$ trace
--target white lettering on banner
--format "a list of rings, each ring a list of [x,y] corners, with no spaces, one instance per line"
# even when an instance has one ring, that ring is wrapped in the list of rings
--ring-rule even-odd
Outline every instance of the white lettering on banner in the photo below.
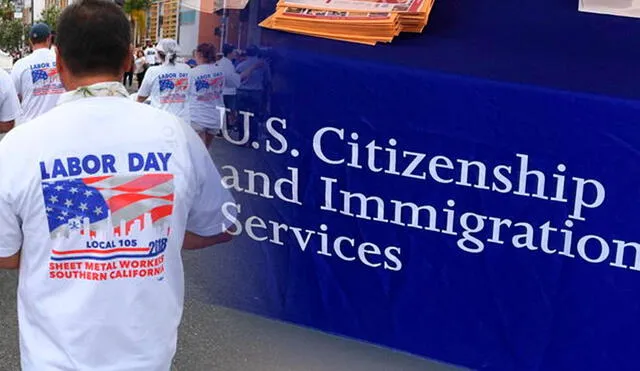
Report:
[[[606,198],[605,186],[599,180],[572,175],[565,164],[557,163],[551,173],[536,169],[535,162],[525,153],[515,153],[511,159],[498,162],[459,158],[442,153],[430,153],[401,148],[397,139],[367,139],[360,133],[333,126],[318,128],[311,139],[314,159],[332,167],[341,167],[348,171],[373,173],[383,182],[386,177],[400,177],[412,182],[433,183],[469,189],[475,192],[485,192],[531,199],[535,202],[560,205],[567,210],[566,219],[559,221],[548,220],[537,224],[498,215],[487,215],[458,206],[453,198],[442,204],[422,203],[403,198],[401,191],[388,199],[374,191],[347,187],[350,183],[338,178],[320,174],[314,179],[292,166],[287,166],[283,176],[272,176],[273,172],[244,169],[231,165],[221,166],[221,182],[225,188],[256,197],[303,206],[300,196],[300,177],[311,182],[305,192],[315,191],[319,211],[353,218],[375,229],[374,223],[445,235],[455,239],[454,247],[471,254],[480,254],[489,246],[509,245],[518,250],[577,259],[593,264],[607,263],[613,267],[640,271],[640,242],[607,239],[594,234],[579,235],[573,231],[574,223],[586,222],[588,216],[604,205]],[[303,252],[378,269],[400,271],[404,265],[401,248],[392,244],[367,241],[361,233],[351,236],[334,233],[325,222],[310,228],[292,225],[256,215],[245,215],[240,204],[230,203],[224,205],[223,214],[234,226],[236,235],[245,234],[253,240],[281,246],[291,242]],[[298,157],[301,150],[291,147],[286,134],[289,123],[285,118],[272,117],[265,120],[267,138],[261,143],[251,143],[255,149],[261,148],[270,155]],[[232,141],[223,124],[223,137],[235,144],[247,144],[254,113],[240,111],[245,128],[243,138]],[[227,110],[220,108],[222,123]],[[321,213],[317,220],[324,220]]]
[[[351,134],[352,141],[345,140],[344,129],[328,127],[317,131],[313,139],[313,147],[316,157],[328,165],[340,165],[346,162],[349,167],[367,170],[376,173],[381,173],[422,180],[430,179],[438,183],[469,187],[557,202],[566,202],[565,178],[563,174],[552,174],[551,187],[547,185],[548,178],[542,171],[530,169],[529,156],[522,154],[515,155],[519,160],[517,166],[502,164],[496,164],[490,173],[486,164],[480,161],[471,161],[463,159],[454,160],[441,154],[429,158],[427,154],[403,150],[398,157],[397,141],[393,140],[394,147],[386,148],[378,146],[375,139],[363,146],[356,140],[360,137],[356,132]],[[597,180],[572,177],[573,185],[570,194],[574,194],[572,212],[569,217],[576,220],[584,221],[584,209],[595,209],[603,204],[605,197],[605,187]],[[329,156],[326,152],[326,147],[339,148],[342,142],[348,146],[342,154],[334,153]],[[558,172],[563,173],[566,169],[566,165],[558,164]],[[380,162],[386,165],[384,169],[379,167]],[[553,192],[553,196],[549,196],[546,192]],[[399,162],[398,158],[407,159]],[[346,159],[344,153],[350,154]]]
[[[249,237],[256,241],[268,241],[275,244],[281,244],[281,231],[290,231],[301,251],[305,252],[311,241],[319,241],[319,248],[316,253],[323,256],[332,257],[333,252],[341,260],[349,262],[357,261],[365,265],[375,268],[381,267],[386,270],[397,271],[402,270],[402,263],[400,259],[400,248],[393,246],[387,246],[382,248],[372,242],[357,242],[352,238],[345,236],[330,236],[326,225],[320,225],[318,230],[311,230],[271,221],[266,222],[258,216],[251,216],[243,223],[235,216],[241,214],[242,209],[241,205],[228,202],[223,205],[223,214],[226,219],[233,224],[235,228],[234,235],[239,235],[246,232]],[[261,235],[257,236],[257,228],[262,230]]]

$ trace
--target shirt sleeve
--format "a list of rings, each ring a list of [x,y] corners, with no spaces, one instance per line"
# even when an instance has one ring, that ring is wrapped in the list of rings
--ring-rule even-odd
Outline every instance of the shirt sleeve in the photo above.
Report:
[[[16,92],[16,93],[21,95],[23,94],[21,80],[23,71],[22,66],[22,65],[19,61],[13,68],[11,72],[11,79],[13,82]]]
[[[20,223],[17,215],[13,211],[9,203],[0,195],[0,222],[2,226],[0,230],[0,258],[6,258],[15,255],[20,249],[22,245],[22,233]]]
[[[193,99],[196,95],[196,88],[195,84],[196,80],[196,71],[192,69],[189,73],[189,94],[191,99],[189,99],[189,103],[191,106],[194,102],[195,103]]]
[[[147,72],[144,77],[143,81],[140,88],[138,92],[138,96],[143,97],[149,97],[151,94],[152,86],[156,76],[156,69],[152,67]]]
[[[193,188],[194,194],[193,203],[189,212],[186,229],[198,235],[207,237],[217,235],[226,231],[232,224],[231,218],[235,218],[235,207],[227,208],[227,216],[222,212],[226,204],[235,202],[229,190],[225,189],[222,184],[220,175],[211,157],[203,143],[194,130],[183,123],[183,128],[187,138],[187,142],[194,172],[195,172]]]
[[[9,192],[11,185],[10,176],[8,176],[11,158],[7,154],[13,151],[6,150],[7,143],[6,138],[0,144],[0,224],[3,228],[0,228],[0,258],[6,258],[14,255],[21,249],[23,238],[20,219],[16,212],[11,205]]]
[[[20,104],[18,99],[17,94],[13,85],[11,79],[7,74],[0,75],[0,86],[4,86],[7,88],[0,90],[0,122],[6,122],[15,120],[19,116],[20,112]]]
[[[238,88],[241,84],[241,78],[239,72],[238,74],[232,64],[228,63],[230,64],[224,66],[224,70],[223,71],[225,79],[225,86],[228,88]]]

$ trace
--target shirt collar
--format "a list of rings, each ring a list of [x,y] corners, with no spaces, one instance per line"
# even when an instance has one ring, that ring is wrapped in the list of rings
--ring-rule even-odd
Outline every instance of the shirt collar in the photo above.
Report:
[[[129,94],[125,87],[119,82],[104,82],[82,87],[75,90],[62,94],[59,99],[57,104],[59,105],[85,98],[104,97],[118,97],[129,98]]]
[[[33,51],[32,54],[38,54],[46,52],[50,52],[51,50],[50,48],[46,48],[42,47],[44,48],[39,48]]]

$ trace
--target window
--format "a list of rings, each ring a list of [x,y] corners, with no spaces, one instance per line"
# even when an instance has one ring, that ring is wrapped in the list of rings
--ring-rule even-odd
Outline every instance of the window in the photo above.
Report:
[[[182,11],[180,14],[180,25],[190,25],[195,24],[196,18],[196,11],[194,10],[185,10],[187,11]]]

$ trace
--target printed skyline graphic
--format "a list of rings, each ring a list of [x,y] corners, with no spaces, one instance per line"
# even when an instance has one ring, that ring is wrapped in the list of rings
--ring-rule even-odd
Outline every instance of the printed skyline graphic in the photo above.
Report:
[[[64,93],[65,90],[61,82],[56,67],[45,67],[31,70],[31,75],[33,86],[33,95],[35,96],[56,95]]]
[[[139,258],[146,259],[158,256],[165,250],[153,249],[147,244],[160,236],[169,236],[170,230],[168,223],[153,223],[151,213],[145,213],[141,223],[138,219],[132,224],[125,236],[119,234],[118,229],[124,230],[126,222],[122,220],[120,226],[113,227],[110,215],[106,220],[104,227],[96,231],[92,231],[92,225],[88,217],[81,221],[77,219],[71,219],[68,223],[68,231],[63,237],[81,242],[81,248],[72,250],[52,250],[51,259],[55,261],[88,260],[106,261],[125,258],[132,259]],[[135,239],[137,242],[135,246],[131,245],[127,246],[117,244],[121,237],[126,237],[128,242]],[[91,245],[91,241],[102,242],[102,246],[109,246],[105,248],[94,247],[90,248],[85,247]]]
[[[113,237],[129,237],[150,228],[164,225],[173,210],[174,187],[172,174],[147,174],[143,175],[120,175],[80,178],[42,183],[43,195],[51,238],[68,238],[72,234],[80,233],[89,238],[101,240]]]

